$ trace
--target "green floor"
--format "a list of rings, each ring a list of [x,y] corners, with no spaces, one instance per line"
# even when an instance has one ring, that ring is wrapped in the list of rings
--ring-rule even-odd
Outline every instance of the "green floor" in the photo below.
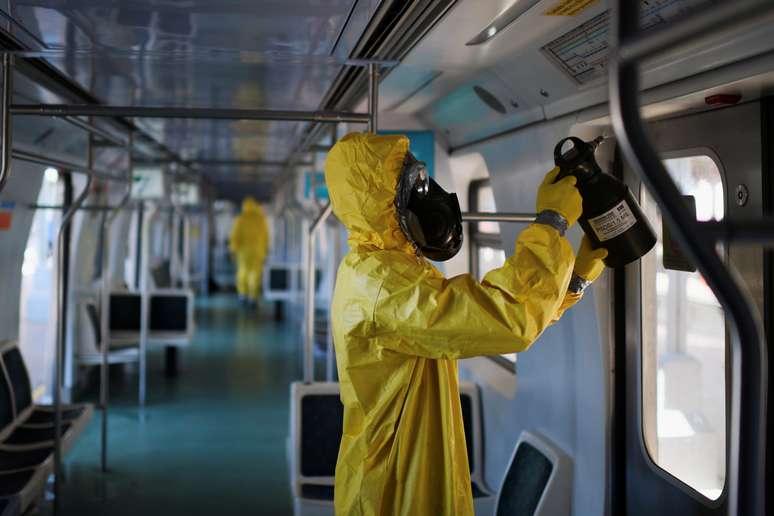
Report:
[[[136,402],[136,372],[113,374],[109,428],[110,450],[109,459],[110,473],[103,475],[99,470],[101,414],[97,413],[66,461],[66,482],[62,492],[63,513],[69,515],[279,515],[292,514],[285,446],[287,434],[289,382],[299,377],[299,337],[297,331],[272,322],[269,308],[258,318],[252,309],[240,307],[233,296],[219,295],[198,303],[196,336],[191,346],[180,351],[180,374],[175,380],[164,377],[164,351],[155,349],[149,356],[148,401],[144,419],[140,417]]]

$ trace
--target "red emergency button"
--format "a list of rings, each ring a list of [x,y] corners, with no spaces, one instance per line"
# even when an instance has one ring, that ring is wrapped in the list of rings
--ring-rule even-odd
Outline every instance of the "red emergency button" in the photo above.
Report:
[[[716,94],[705,97],[705,104],[712,106],[726,106],[738,104],[741,100],[742,96],[739,94]]]
[[[0,231],[6,231],[11,229],[12,221],[12,212],[8,211],[0,211]]]

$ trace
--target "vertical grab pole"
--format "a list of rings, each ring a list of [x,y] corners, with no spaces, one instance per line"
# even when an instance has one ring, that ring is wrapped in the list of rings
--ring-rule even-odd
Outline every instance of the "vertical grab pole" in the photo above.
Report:
[[[612,47],[609,71],[610,109],[613,128],[626,160],[640,177],[657,202],[677,242],[696,265],[720,303],[730,323],[732,373],[730,386],[731,408],[727,458],[728,468],[728,483],[727,510],[729,515],[759,516],[764,514],[766,488],[764,484],[765,475],[767,394],[768,388],[767,350],[763,341],[763,330],[757,310],[747,294],[740,286],[744,281],[718,257],[712,235],[701,230],[694,217],[685,207],[682,196],[648,139],[640,111],[639,100],[640,79],[637,59],[622,57],[620,50],[639,30],[639,2],[616,0],[612,6],[610,39]]]
[[[328,324],[327,346],[326,355],[326,381],[330,382],[334,382],[334,372],[335,368],[334,357],[334,346],[332,334],[332,325]],[[334,282],[335,283],[338,265],[342,258],[341,226],[337,226],[335,233],[333,254],[334,266],[333,268]],[[328,320],[333,320],[330,316]]]
[[[179,284],[184,288],[188,287],[187,256],[187,248],[188,240],[186,215],[183,208],[177,199],[173,197],[172,202],[173,206],[172,223],[172,249],[170,254],[171,274],[173,287]],[[182,227],[182,235],[180,231]]]
[[[66,293],[64,286],[64,281],[67,271],[64,270],[64,259],[66,251],[65,231],[70,224],[73,216],[82,205],[89,193],[93,179],[91,175],[87,175],[86,182],[83,190],[64,214],[61,221],[57,237],[57,258],[56,311],[57,315],[54,384],[54,428],[55,432],[54,441],[54,515],[58,514],[60,509],[61,452],[62,414],[62,387],[61,382],[63,362],[63,353],[66,327],[65,300]],[[88,168],[92,169],[92,147],[90,134],[87,144],[87,160]]]
[[[171,239],[170,240],[170,269],[171,287],[175,287],[182,276],[180,269],[180,257],[179,252],[181,236],[179,231],[181,218],[179,205],[177,204],[174,193],[174,184],[172,190],[172,204],[173,210],[169,218]]]
[[[185,206],[181,205],[179,209],[181,218],[182,228],[182,245],[181,268],[181,274],[182,288],[189,289],[191,284],[190,265],[191,258],[190,255],[191,234],[190,223],[190,216],[186,211]]]
[[[306,265],[305,306],[305,319],[304,378],[304,383],[311,383],[314,379],[314,364],[313,353],[315,310],[315,279],[316,274],[315,245],[315,236],[317,231],[325,222],[332,212],[332,206],[329,202],[322,210],[319,215],[310,226],[308,235]],[[373,62],[368,64],[368,102],[369,118],[367,132],[376,134],[378,128],[378,92],[379,70],[378,64]]]
[[[183,240],[182,271],[181,276],[182,278],[183,288],[189,288],[191,283],[190,270],[190,220],[184,210],[182,210]]]
[[[146,400],[146,391],[147,347],[149,335],[150,299],[149,286],[149,277],[150,273],[149,266],[150,244],[150,226],[157,212],[157,208],[155,205],[142,220],[142,238],[141,259],[142,263],[141,274],[141,310],[139,354],[139,372],[138,401],[140,413],[140,419],[144,419],[144,411]]]
[[[379,73],[379,65],[373,62],[368,64],[368,115],[369,113],[368,130],[369,133],[376,133],[378,129],[378,95]]]
[[[308,234],[306,265],[305,304],[305,324],[304,373],[304,383],[310,383],[314,381],[314,362],[313,357],[314,327],[315,315],[314,310],[315,306],[315,283],[316,279],[315,240],[316,233],[320,226],[322,226],[332,212],[332,207],[329,202],[322,210],[316,219],[311,223]]]
[[[105,213],[102,219],[102,266],[100,328],[101,341],[100,346],[101,357],[100,372],[100,405],[102,410],[101,429],[101,471],[106,474],[108,470],[107,461],[108,409],[108,357],[110,342],[109,334],[110,330],[109,320],[110,302],[110,287],[108,275],[109,260],[107,256],[109,252],[108,233],[109,225],[107,221],[108,217]]]
[[[110,306],[110,268],[108,236],[114,220],[127,204],[131,196],[132,174],[133,165],[132,160],[133,134],[130,130],[128,137],[128,143],[127,147],[128,157],[127,173],[128,177],[127,191],[117,207],[108,214],[103,220],[103,243],[102,268],[101,295],[102,299],[100,317],[101,328],[100,332],[102,340],[101,344],[100,385],[100,404],[102,409],[101,432],[101,469],[103,473],[108,473],[108,414],[109,392],[109,352],[110,340],[109,336],[110,330],[109,320]]]
[[[335,365],[334,362],[334,346],[332,334],[332,318],[329,311],[329,320],[326,343],[326,381],[331,382],[333,381]],[[333,273],[334,287],[339,261],[340,263],[342,251],[340,239],[340,231],[338,227],[335,233],[333,256],[334,264]],[[332,124],[330,137],[331,139],[330,147],[332,148],[337,142],[338,124]],[[369,108],[371,107],[369,102]]]
[[[10,107],[12,102],[13,86],[12,78],[13,74],[11,67],[12,63],[12,56],[7,53],[2,55],[2,64],[3,68],[2,77],[2,102],[0,102],[0,125],[2,125],[2,149],[0,149],[0,191],[1,193],[10,175],[10,167],[12,151],[12,132]]]

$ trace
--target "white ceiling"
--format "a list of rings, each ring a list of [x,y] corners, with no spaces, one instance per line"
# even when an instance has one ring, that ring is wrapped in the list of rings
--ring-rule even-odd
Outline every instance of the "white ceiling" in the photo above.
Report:
[[[415,116],[444,135],[449,145],[453,147],[527,124],[575,112],[607,101],[606,75],[580,85],[540,49],[556,38],[606,11],[609,3],[605,0],[594,2],[574,16],[547,16],[546,12],[563,0],[541,0],[488,42],[477,46],[465,46],[466,42],[486,28],[499,14],[513,4],[513,0],[459,0],[452,11],[437,25],[383,81],[380,92],[381,108]],[[770,20],[762,19],[757,26],[731,40],[703,41],[702,45],[676,49],[660,59],[646,64],[642,82],[646,88],[665,84],[729,65],[774,49],[774,39],[770,35]],[[732,0],[649,0],[649,9],[669,8],[672,12],[698,8],[719,1],[739,1]],[[504,114],[498,113],[482,102],[472,89],[478,85],[492,93],[507,110]]]

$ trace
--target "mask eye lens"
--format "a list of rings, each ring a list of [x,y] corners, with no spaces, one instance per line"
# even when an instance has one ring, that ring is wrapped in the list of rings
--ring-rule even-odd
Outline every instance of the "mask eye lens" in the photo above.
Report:
[[[416,174],[415,191],[421,199],[422,198],[426,197],[429,192],[429,185],[427,171],[425,167],[422,164],[418,163],[414,166],[416,166]]]
[[[404,165],[404,170],[401,177],[405,177],[410,188],[411,196],[416,199],[424,199],[429,193],[429,179],[425,163],[416,159],[412,153],[408,152],[405,158]]]
[[[429,189],[427,183],[424,183],[418,182],[416,186],[416,192],[420,197],[424,197],[427,196]]]

